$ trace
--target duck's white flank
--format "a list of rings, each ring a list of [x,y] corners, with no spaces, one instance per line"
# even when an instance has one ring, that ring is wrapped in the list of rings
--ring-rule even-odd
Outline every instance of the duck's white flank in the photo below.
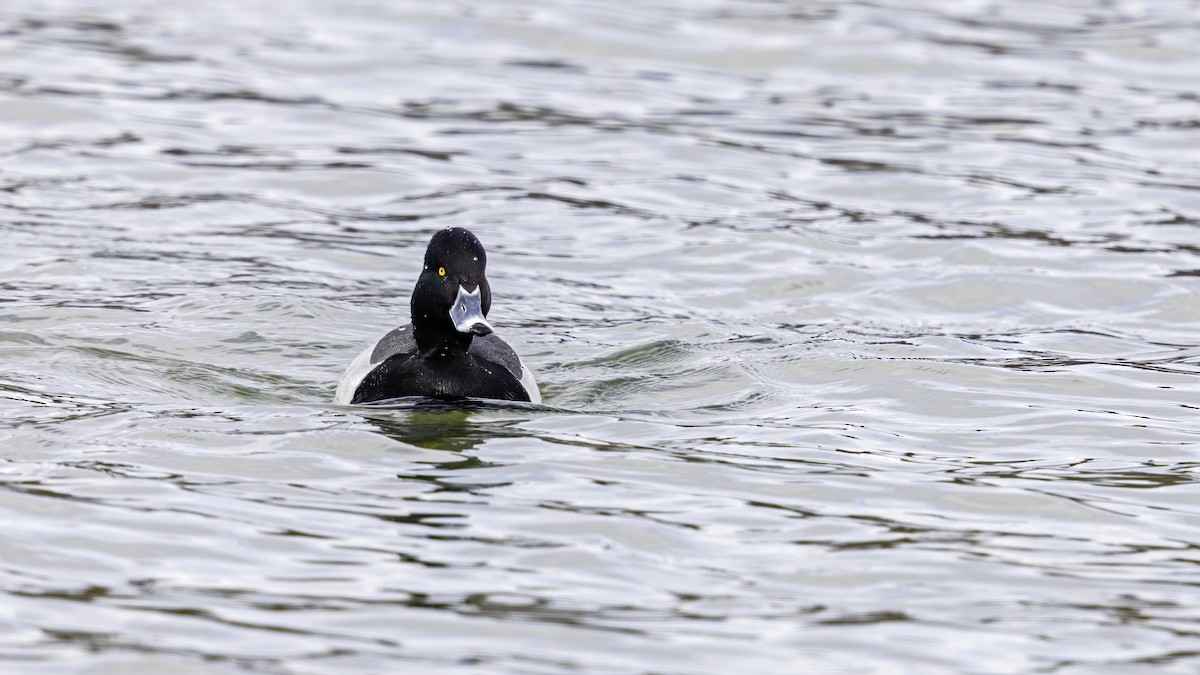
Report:
[[[532,371],[521,362],[521,375],[520,382],[528,394],[531,403],[537,404],[541,404],[542,400],[538,386],[533,375]]]
[[[378,364],[371,361],[372,354],[375,349],[375,345],[371,345],[361,352],[347,368],[338,386],[334,399],[335,404],[350,405],[355,392],[363,380]]]

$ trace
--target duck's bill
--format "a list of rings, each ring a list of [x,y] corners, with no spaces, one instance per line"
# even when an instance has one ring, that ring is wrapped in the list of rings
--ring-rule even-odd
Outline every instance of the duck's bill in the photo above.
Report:
[[[464,287],[460,286],[454,303],[450,311],[450,316],[458,332],[480,336],[492,333],[493,329],[484,316],[481,304],[481,287],[477,286],[475,290],[468,292]]]

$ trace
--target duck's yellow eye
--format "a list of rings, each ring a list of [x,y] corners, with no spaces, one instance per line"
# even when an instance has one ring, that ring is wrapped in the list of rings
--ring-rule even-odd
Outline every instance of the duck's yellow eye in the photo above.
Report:
[[[439,267],[438,272],[439,276],[441,277],[445,277],[446,275],[446,271],[444,267]]]

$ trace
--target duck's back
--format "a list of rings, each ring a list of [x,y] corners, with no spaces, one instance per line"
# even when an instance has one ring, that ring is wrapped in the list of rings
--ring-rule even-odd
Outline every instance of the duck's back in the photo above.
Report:
[[[522,395],[514,400],[530,401],[534,403],[541,403],[540,392],[531,370],[525,366],[513,348],[494,333],[474,338],[468,353],[489,362],[497,364],[504,368],[508,373],[518,380]]]

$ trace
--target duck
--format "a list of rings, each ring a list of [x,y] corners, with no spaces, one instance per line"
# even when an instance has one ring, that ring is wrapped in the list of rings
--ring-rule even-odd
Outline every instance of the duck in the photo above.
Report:
[[[410,302],[411,322],[393,330],[362,352],[348,367],[335,392],[336,404],[360,404],[404,397],[423,397],[443,399],[475,398],[542,403],[535,377],[509,344],[499,337],[487,318],[492,302],[492,291],[486,275],[487,256],[483,245],[473,233],[462,227],[449,227],[434,233],[426,249],[423,268],[416,282]]]

